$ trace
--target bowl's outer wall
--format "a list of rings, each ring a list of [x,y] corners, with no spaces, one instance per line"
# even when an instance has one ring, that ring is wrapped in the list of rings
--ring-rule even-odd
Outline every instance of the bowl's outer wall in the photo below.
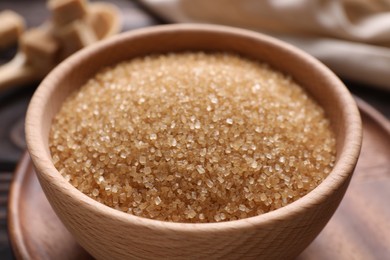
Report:
[[[277,41],[252,33],[243,33],[237,30],[211,26],[176,26],[153,29],[124,35],[109,42],[98,45],[71,58],[57,68],[42,84],[38,90],[34,102],[29,109],[27,124],[35,120],[39,121],[42,127],[35,137],[29,137],[29,150],[37,171],[39,180],[48,199],[56,213],[81,245],[97,259],[198,259],[203,257],[209,259],[239,259],[244,258],[283,259],[294,258],[310,243],[326,224],[338,206],[347,188],[357,157],[355,153],[341,179],[328,181],[328,185],[332,186],[328,194],[307,200],[304,206],[296,207],[291,206],[288,214],[276,215],[264,221],[243,220],[239,223],[249,223],[249,225],[235,225],[231,223],[205,224],[176,224],[187,227],[177,229],[161,221],[158,225],[146,225],[142,218],[113,213],[112,209],[98,205],[69,185],[63,185],[64,181],[59,182],[52,165],[44,166],[37,162],[44,157],[50,156],[48,148],[48,136],[52,119],[69,93],[81,86],[101,68],[125,60],[152,53],[202,50],[207,51],[227,51],[237,53],[269,63],[275,68],[289,74],[304,87],[324,108],[336,133],[339,156],[344,146],[347,127],[344,122],[343,105],[340,96],[337,89],[341,84],[335,76],[301,53],[286,45],[275,45]],[[32,143],[34,138],[43,140],[45,147],[45,155],[37,154]],[[44,108],[44,115],[35,116],[32,110],[39,102]],[[355,144],[360,147],[359,140]]]
[[[155,229],[126,222],[106,214],[101,214],[88,210],[88,206],[76,199],[65,195],[48,181],[40,178],[43,189],[55,211],[61,220],[76,239],[87,251],[97,259],[242,259],[293,259],[309,245],[326,224],[336,209],[348,185],[348,181],[323,203],[312,204],[301,213],[293,213],[284,219],[276,219],[266,225],[254,225],[248,229],[227,228],[223,230],[210,228],[208,232],[196,232],[196,226],[193,231],[183,232],[177,232],[167,229]]]

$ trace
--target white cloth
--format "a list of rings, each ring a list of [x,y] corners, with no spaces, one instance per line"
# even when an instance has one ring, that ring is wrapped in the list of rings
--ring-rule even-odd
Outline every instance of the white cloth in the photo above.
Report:
[[[384,89],[390,90],[390,0],[141,0],[144,4],[169,21],[174,22],[191,22],[214,23],[240,27],[263,32],[272,35],[290,43],[306,51],[319,59],[332,69],[335,73],[344,78],[354,80]]]

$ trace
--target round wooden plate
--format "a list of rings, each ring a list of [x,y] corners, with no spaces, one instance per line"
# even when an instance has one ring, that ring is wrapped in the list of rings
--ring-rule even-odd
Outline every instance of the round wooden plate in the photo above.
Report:
[[[390,204],[387,200],[390,196],[390,122],[371,107],[362,101],[358,101],[364,127],[364,137],[361,155],[349,188],[340,206],[326,227],[307,249],[297,259],[390,259]],[[8,217],[10,238],[15,255],[19,259],[91,259],[87,252],[82,249],[63,225],[53,211],[42,190],[35,174],[29,155],[26,153],[20,162],[15,174],[11,187],[9,199],[9,213]]]

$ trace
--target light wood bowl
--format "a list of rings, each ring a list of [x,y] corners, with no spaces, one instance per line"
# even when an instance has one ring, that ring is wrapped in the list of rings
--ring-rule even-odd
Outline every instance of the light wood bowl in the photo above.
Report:
[[[358,110],[354,100],[340,80],[327,68],[317,60],[292,46],[258,33],[220,26],[186,24],[162,26],[135,31],[124,34],[83,50],[61,64],[51,72],[41,84],[31,100],[26,119],[26,136],[29,151],[43,189],[53,208],[61,220],[78,241],[90,254],[99,259],[219,259],[240,259],[244,258],[285,259],[295,257],[310,243],[326,224],[338,206],[347,188],[360,152],[362,127]],[[48,147],[48,137],[52,119],[67,96],[82,85],[101,68],[138,56],[159,52],[175,52],[185,50],[226,51],[237,53],[266,62],[279,70],[289,74],[309,92],[325,110],[330,119],[337,138],[337,162],[332,172],[318,187],[302,198],[280,209],[258,216],[235,221],[205,224],[190,224],[165,222],[143,218],[124,213],[99,203],[80,192],[65,180],[54,167]]]

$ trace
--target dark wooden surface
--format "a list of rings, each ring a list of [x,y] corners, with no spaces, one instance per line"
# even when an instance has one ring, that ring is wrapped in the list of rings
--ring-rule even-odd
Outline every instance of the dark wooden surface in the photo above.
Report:
[[[348,259],[390,259],[390,205],[387,200],[390,192],[390,123],[379,114],[366,104],[359,102],[363,121],[364,140],[360,159],[350,185],[342,202],[335,214],[325,228],[309,247],[299,256],[298,260],[314,259],[319,260]],[[32,166],[29,155],[25,153],[15,173],[15,178],[11,187],[9,210],[10,235],[17,259],[65,259],[90,259],[91,257],[79,246],[54,213],[40,186]]]
[[[9,245],[7,233],[6,209],[7,205],[9,185],[13,172],[25,149],[24,134],[23,130],[24,118],[28,103],[38,83],[32,83],[26,86],[20,86],[6,91],[0,92],[0,120],[1,124],[0,129],[0,259],[11,259],[14,257]],[[164,21],[155,16],[141,6],[137,1],[125,0],[112,0],[111,2],[119,6],[122,12],[124,23],[124,31],[130,30],[151,25],[163,23]],[[0,0],[0,11],[7,9],[13,10],[21,14],[26,20],[28,27],[37,26],[47,19],[49,14],[45,7],[46,0]],[[369,86],[362,85],[355,82],[346,82],[347,87],[356,95],[377,109],[388,118],[390,118],[390,93],[377,90]],[[4,63],[11,59],[16,51],[16,46],[8,50],[0,52],[0,64]]]

